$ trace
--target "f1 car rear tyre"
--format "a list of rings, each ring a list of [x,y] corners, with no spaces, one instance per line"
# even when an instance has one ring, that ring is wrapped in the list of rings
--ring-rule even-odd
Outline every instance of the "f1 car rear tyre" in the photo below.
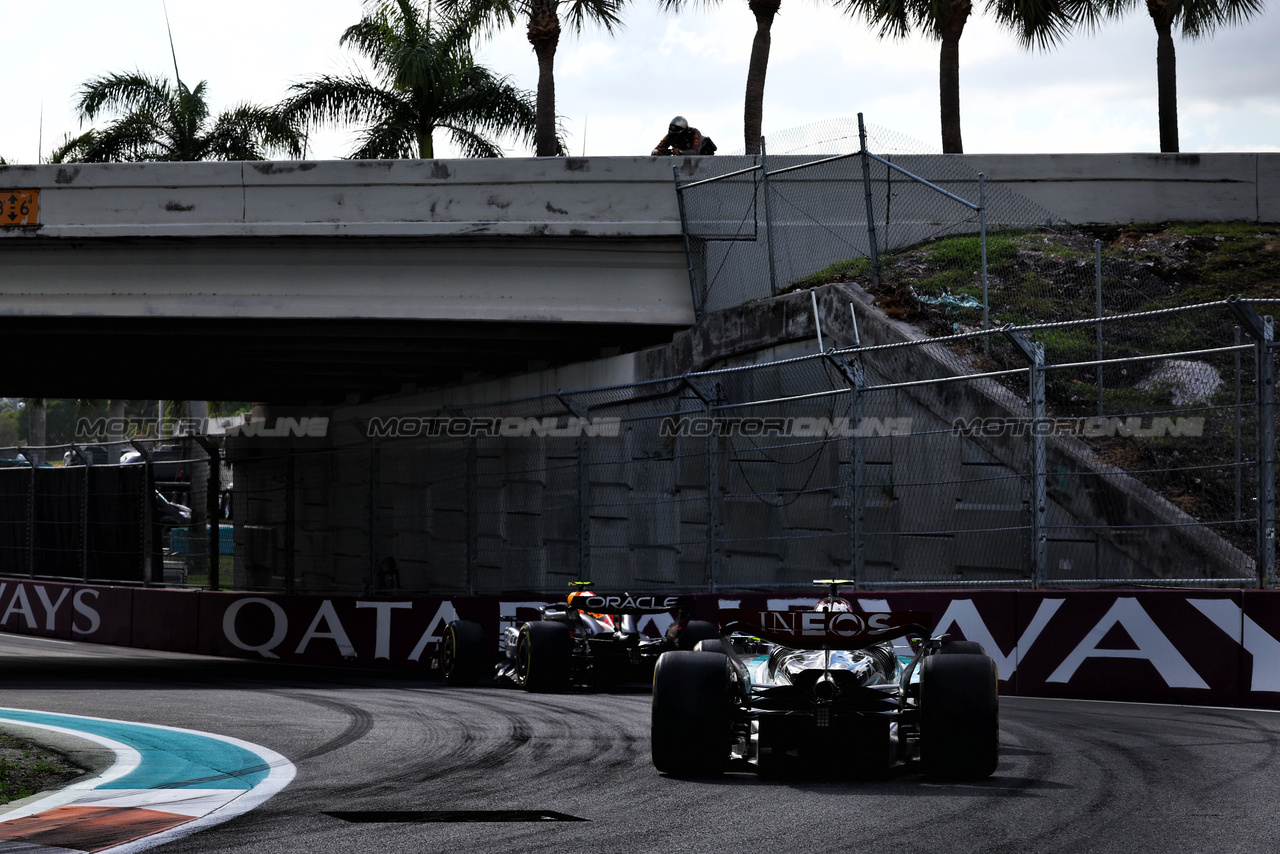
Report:
[[[668,651],[660,656],[655,668],[651,712],[651,746],[653,763],[660,772],[683,777],[708,777],[722,774],[728,762],[731,736],[732,680],[728,656],[687,651]]]
[[[713,639],[706,639],[698,642],[694,649],[696,652],[706,652],[717,653],[727,655],[728,651],[723,641],[717,637]]]
[[[717,625],[709,621],[691,620],[685,624],[677,639],[677,650],[693,650],[698,642],[705,640],[720,638],[720,634]]]
[[[447,683],[451,685],[474,685],[485,673],[487,661],[483,628],[477,622],[462,620],[450,621],[446,627],[440,650],[440,668]]]
[[[944,641],[938,651],[941,654],[969,654],[986,655],[985,649],[979,642],[955,640],[956,641]]]
[[[533,692],[547,692],[561,690],[569,687],[572,663],[573,641],[570,626],[560,622],[546,620],[526,623],[521,629],[517,640],[516,672],[517,678],[524,689]]]
[[[995,770],[998,762],[998,715],[997,668],[990,656],[973,654],[928,655],[923,661],[920,678],[920,742],[922,767],[926,775],[939,778],[968,779],[989,777]]]

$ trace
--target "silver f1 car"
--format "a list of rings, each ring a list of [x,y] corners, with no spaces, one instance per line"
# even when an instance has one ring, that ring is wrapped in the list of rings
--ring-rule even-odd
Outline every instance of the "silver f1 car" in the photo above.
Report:
[[[721,611],[722,637],[699,643],[695,650],[664,652],[655,667],[652,706],[652,760],[659,771],[676,776],[711,776],[735,769],[769,770],[804,761],[865,776],[885,772],[898,761],[917,761],[928,776],[950,778],[980,778],[992,775],[998,761],[998,709],[996,665],[977,643],[928,637],[929,614],[921,612],[857,613],[837,593],[840,580],[814,582],[832,590],[812,611]],[[910,644],[896,651],[891,641],[906,638]]]
[[[481,625],[470,621],[452,621],[446,628],[440,651],[440,668],[449,684],[475,684],[488,670],[500,681],[509,681],[529,691],[554,691],[583,686],[602,687],[628,682],[649,682],[658,657],[668,650],[692,650],[699,641],[720,636],[715,624],[690,619],[691,597],[655,595],[595,595],[581,583],[574,583],[579,589],[569,595],[567,602],[542,606],[537,620],[507,624],[499,635],[497,660],[489,650]],[[662,637],[647,637],[638,630],[639,616],[672,613],[673,622]]]

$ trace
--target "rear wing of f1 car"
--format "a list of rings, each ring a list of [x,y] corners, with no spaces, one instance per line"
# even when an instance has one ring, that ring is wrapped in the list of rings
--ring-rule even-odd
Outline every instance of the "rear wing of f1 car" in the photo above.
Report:
[[[677,611],[687,614],[692,607],[693,601],[692,597],[687,595],[622,595],[602,595],[576,596],[568,606],[587,613],[615,616],[631,615],[636,616],[665,613]]]
[[[882,613],[861,613],[846,611],[760,611],[739,609],[720,611],[722,635],[745,634],[760,637],[786,647],[797,649],[855,649],[883,641],[911,635],[927,637],[933,620],[930,612],[902,611]]]

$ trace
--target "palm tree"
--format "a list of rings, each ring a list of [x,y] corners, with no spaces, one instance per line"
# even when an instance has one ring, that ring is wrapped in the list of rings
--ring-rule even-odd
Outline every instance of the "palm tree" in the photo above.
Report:
[[[1157,32],[1157,73],[1160,149],[1163,153],[1180,151],[1177,112],[1177,85],[1176,62],[1173,32],[1175,27],[1180,27],[1182,36],[1189,39],[1207,37],[1216,27],[1243,23],[1264,9],[1264,0],[1143,0]],[[1100,0],[1108,17],[1117,17],[1138,4],[1138,0]]]
[[[493,138],[510,132],[527,143],[534,137],[535,111],[531,95],[473,61],[470,44],[473,33],[472,22],[460,19],[431,20],[430,6],[421,7],[412,0],[367,2],[364,18],[344,32],[338,43],[352,47],[371,62],[378,80],[372,81],[363,76],[323,76],[291,87],[295,94],[279,107],[283,118],[303,124],[365,124],[360,144],[349,156],[354,159],[434,158],[434,131],[445,129],[466,157],[499,157],[503,152]]]
[[[966,23],[975,7],[970,0],[838,0],[837,4],[850,15],[863,17],[872,28],[879,28],[878,37],[905,38],[915,29],[941,44],[939,78],[942,143],[944,153],[963,153],[960,114],[959,77],[959,43]],[[985,8],[1000,25],[1014,33],[1022,47],[1048,50],[1080,23],[1093,27],[1098,15],[1097,0],[987,0]],[[1101,0],[1101,2],[1126,2],[1130,0]]]
[[[759,155],[763,110],[763,99],[771,42],[771,29],[773,21],[780,8],[780,0],[748,0],[748,7],[755,18],[757,27],[750,55],[744,106],[744,132],[745,154]],[[701,2],[712,6],[720,0],[657,0],[660,8],[670,11],[678,11],[685,6]]]
[[[539,67],[539,76],[537,88],[535,153],[540,157],[566,153],[558,136],[555,106],[554,59],[562,29],[562,19],[572,33],[578,33],[589,23],[596,23],[612,34],[621,24],[620,11],[628,0],[441,0],[442,8],[495,28],[514,24],[518,18],[526,22],[527,37],[533,48]]]
[[[120,116],[101,129],[90,129],[76,137],[69,135],[49,157],[49,163],[78,162],[242,160],[261,160],[270,151],[282,151],[294,157],[302,156],[302,136],[270,109],[244,104],[219,115],[211,123],[205,81],[190,89],[178,77],[175,63],[175,82],[138,72],[110,74],[87,82],[80,89],[78,108],[81,120],[95,121],[104,112],[116,112]]]

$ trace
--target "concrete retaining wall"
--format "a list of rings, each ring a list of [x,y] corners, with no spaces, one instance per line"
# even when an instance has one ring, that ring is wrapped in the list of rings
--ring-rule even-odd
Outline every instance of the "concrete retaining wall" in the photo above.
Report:
[[[574,390],[658,379],[713,367],[757,364],[817,351],[810,298],[807,291],[714,314],[666,347],[519,377],[332,410],[325,452],[313,460],[298,457],[296,590],[381,589],[375,564],[395,566],[398,589],[441,591],[555,589],[580,576],[579,457],[574,438],[478,439],[469,462],[466,440],[386,439],[371,456],[367,423],[377,416],[426,415],[561,391],[589,407],[601,399]],[[787,465],[755,459],[748,444],[719,446],[718,525],[713,543],[706,439],[660,436],[654,420],[626,422],[618,437],[589,441],[589,579],[618,586],[706,588],[713,569],[719,585],[800,585],[813,575],[846,575],[852,556],[848,497],[850,442],[835,442],[811,464]],[[866,497],[865,583],[1030,582],[1027,437],[1021,435],[956,437],[950,429],[955,418],[1027,416],[1025,402],[994,381],[975,381],[871,395],[867,416],[912,419],[911,434],[865,440],[866,468]],[[1071,484],[1087,471],[1090,488],[1053,488],[1049,496],[1048,579],[1251,578],[1254,562],[1142,483],[1099,465],[1080,440],[1054,436],[1048,443],[1049,469]],[[272,440],[238,440],[229,445],[236,470],[238,526],[272,529],[259,576],[243,560],[236,586],[277,587],[283,583],[283,458],[272,454]],[[891,344],[923,338],[917,329],[888,319],[858,288],[835,285],[817,290],[826,346],[853,344],[849,305],[855,306],[864,344]],[[864,359],[871,384],[972,373],[949,351],[938,346],[886,350]],[[730,401],[764,400],[818,390],[794,370],[761,370],[718,377]],[[662,397],[648,408],[594,411],[630,416],[678,408],[673,385],[631,393]],[[745,415],[830,416],[832,402],[788,403],[785,413],[758,407],[739,411]],[[545,413],[516,403],[486,410],[503,416]],[[244,555],[257,554],[244,530],[240,535]]]

